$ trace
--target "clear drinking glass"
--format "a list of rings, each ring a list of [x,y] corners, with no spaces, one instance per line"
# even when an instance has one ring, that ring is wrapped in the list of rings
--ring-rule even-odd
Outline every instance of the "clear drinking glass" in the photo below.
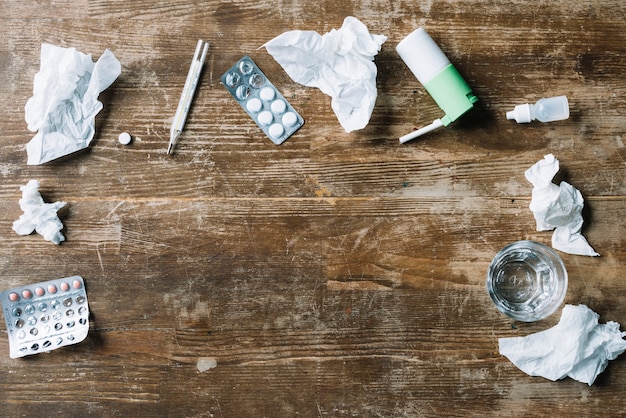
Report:
[[[487,289],[491,298],[499,310],[511,318],[521,321],[530,322],[542,319],[555,312],[564,300],[568,284],[567,272],[561,259],[555,251],[545,245],[531,241],[519,241],[508,245],[497,253],[489,266],[487,274]]]

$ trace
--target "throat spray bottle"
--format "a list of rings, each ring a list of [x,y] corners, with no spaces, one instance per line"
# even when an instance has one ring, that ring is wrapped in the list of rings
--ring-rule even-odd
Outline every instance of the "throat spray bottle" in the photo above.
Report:
[[[478,100],[469,86],[449,60],[430,36],[423,28],[418,28],[399,43],[395,49],[418,80],[425,88],[440,108],[444,111],[445,115],[426,126],[400,138],[400,143],[405,143],[426,133],[443,126],[447,126],[469,111]]]

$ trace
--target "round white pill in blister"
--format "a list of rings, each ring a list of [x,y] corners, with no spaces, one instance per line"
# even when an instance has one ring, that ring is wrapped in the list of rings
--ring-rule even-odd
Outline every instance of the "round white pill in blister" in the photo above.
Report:
[[[269,134],[272,138],[276,139],[283,135],[284,131],[284,129],[282,125],[278,123],[275,123],[270,126],[269,130]]]
[[[259,95],[263,101],[269,101],[273,100],[275,96],[275,92],[273,88],[271,87],[265,87],[260,91]]]
[[[257,98],[252,98],[246,102],[246,109],[250,112],[255,113],[259,112],[262,108],[262,102]]]
[[[282,117],[282,122],[285,126],[290,127],[297,123],[297,117],[295,113],[293,112],[286,112]]]
[[[270,106],[272,111],[277,114],[282,114],[286,109],[286,105],[284,101],[280,99],[276,99],[278,100],[273,101]]]
[[[258,120],[261,125],[268,125],[272,122],[273,118],[273,117],[270,111],[265,110],[267,111],[262,111],[258,116]]]

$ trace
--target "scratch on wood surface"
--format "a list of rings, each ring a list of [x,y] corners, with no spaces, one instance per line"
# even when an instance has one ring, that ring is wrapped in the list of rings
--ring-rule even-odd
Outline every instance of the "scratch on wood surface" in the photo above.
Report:
[[[457,309],[458,311],[458,315],[461,316],[462,316],[463,312],[464,309],[470,299],[472,295],[469,292],[464,298],[462,302],[459,304]]]
[[[210,302],[196,300],[196,297],[185,288],[182,288],[172,293],[167,293],[163,295],[163,300],[164,306],[174,314],[180,326],[184,327],[188,324],[208,320],[211,316],[212,308]]]
[[[365,291],[370,290],[385,291],[389,291],[393,290],[391,287],[366,280],[347,281],[327,280],[327,286],[328,290],[335,291],[343,291],[347,290],[352,291]]]
[[[106,271],[105,270],[101,255],[98,247],[96,247],[96,253],[99,261],[100,267],[102,272]]]
[[[210,54],[209,65],[208,64],[209,81],[209,85],[213,86],[213,82],[214,62],[214,54]]]
[[[320,198],[331,197],[332,193],[329,188],[320,184],[318,178],[315,176],[308,175],[305,180],[305,187],[317,197]]]
[[[109,218],[117,209],[125,203],[125,201],[122,201],[118,203],[104,218],[105,219]]]
[[[297,356],[282,358],[276,358],[264,360],[256,360],[244,361],[238,365],[243,366],[274,365],[291,364],[297,362],[317,362],[340,361],[345,361],[367,359],[391,359],[414,363],[424,363],[424,360],[415,357],[394,355],[375,354],[371,355],[362,355],[312,356]]]
[[[286,239],[286,254],[289,255],[291,248],[301,239],[299,238],[301,237],[297,236],[291,239]]]
[[[114,164],[118,164],[119,162],[120,161],[111,158],[107,158],[100,155],[93,155],[92,158],[96,159],[109,163]]]
[[[370,229],[369,227],[366,227],[357,232],[355,241],[352,250],[355,251],[359,246],[361,242]]]

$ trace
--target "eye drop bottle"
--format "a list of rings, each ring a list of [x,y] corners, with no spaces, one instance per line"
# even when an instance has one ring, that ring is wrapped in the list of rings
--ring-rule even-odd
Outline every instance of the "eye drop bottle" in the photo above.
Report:
[[[549,122],[567,119],[569,116],[569,106],[567,96],[557,96],[555,97],[539,99],[535,104],[529,104],[517,105],[514,110],[506,113],[507,120],[514,120],[518,123],[529,123],[534,120],[537,120],[541,122]]]

